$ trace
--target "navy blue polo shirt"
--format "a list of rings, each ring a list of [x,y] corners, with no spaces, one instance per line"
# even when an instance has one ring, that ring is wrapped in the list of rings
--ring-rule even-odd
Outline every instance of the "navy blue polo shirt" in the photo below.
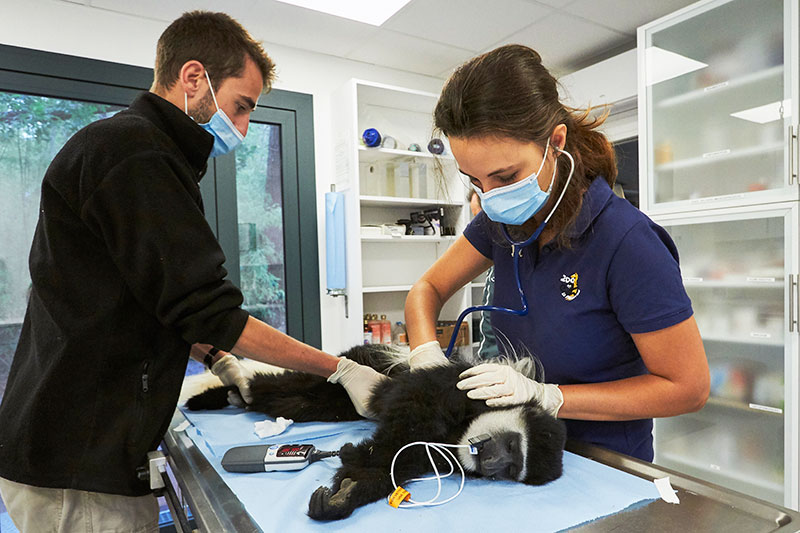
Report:
[[[545,370],[544,382],[564,385],[612,381],[644,374],[647,370],[630,334],[655,331],[680,323],[693,315],[691,304],[682,282],[676,247],[666,231],[625,200],[614,195],[603,177],[594,180],[584,195],[582,207],[572,231],[572,248],[561,248],[550,242],[539,251],[537,242],[523,249],[519,267],[522,286],[528,301],[529,313],[522,317],[493,312],[491,322],[497,337],[521,354],[531,353],[540,360]],[[601,446],[648,461],[653,459],[652,419],[629,421],[599,421],[565,420],[569,437]],[[477,250],[495,263],[494,305],[514,309],[521,307],[514,274],[510,247],[495,224],[482,211],[466,228],[464,235]]]

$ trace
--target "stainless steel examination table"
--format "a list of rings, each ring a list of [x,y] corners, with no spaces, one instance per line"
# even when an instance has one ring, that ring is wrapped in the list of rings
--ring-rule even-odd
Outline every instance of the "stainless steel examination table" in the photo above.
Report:
[[[657,500],[594,521],[570,530],[578,532],[726,532],[777,532],[786,533],[800,531],[800,513],[772,504],[648,463],[600,448],[579,443],[569,443],[567,449],[574,453],[647,480],[668,476],[681,502],[676,505]],[[255,522],[191,438],[175,428],[185,424],[187,418],[177,409],[164,440],[164,448],[182,497],[192,514],[199,531],[226,532],[273,531],[274,524],[260,525]],[[332,523],[331,530],[347,530],[346,521]],[[569,512],[569,506],[565,504],[565,512]]]

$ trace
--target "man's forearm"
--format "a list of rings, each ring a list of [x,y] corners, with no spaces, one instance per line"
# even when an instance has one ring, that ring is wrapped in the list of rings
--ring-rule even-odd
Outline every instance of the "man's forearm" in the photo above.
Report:
[[[297,370],[321,376],[326,378],[335,372],[339,362],[339,358],[326,353],[293,338],[251,316],[247,321],[245,327],[231,352],[248,358],[288,369]]]
[[[208,362],[205,357],[210,354],[214,348],[213,345],[196,343],[191,346],[190,353],[191,358],[210,367],[228,352],[219,351],[215,354],[211,356],[210,365],[208,365]]]

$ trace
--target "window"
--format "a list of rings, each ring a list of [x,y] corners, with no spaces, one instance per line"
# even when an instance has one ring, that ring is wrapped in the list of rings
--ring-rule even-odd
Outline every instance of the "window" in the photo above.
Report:
[[[226,253],[229,278],[242,288],[245,298],[244,308],[255,316],[309,344],[320,346],[318,270],[311,97],[276,89],[260,100],[245,141],[234,153],[210,161],[208,173],[201,182],[207,218]],[[90,122],[109,116],[126,107],[141,90],[146,90],[152,82],[152,70],[0,45],[0,400],[3,393],[25,312],[29,284],[28,257],[38,215],[41,180],[50,161],[71,135]]]
[[[285,332],[286,328],[284,243],[283,224],[280,136],[280,126],[272,124],[252,123],[243,144],[236,151],[236,174],[240,284],[244,297],[244,308],[252,315]]]

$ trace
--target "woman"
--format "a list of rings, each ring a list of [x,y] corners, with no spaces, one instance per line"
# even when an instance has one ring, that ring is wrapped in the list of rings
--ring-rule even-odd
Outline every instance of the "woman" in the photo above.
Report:
[[[521,303],[512,254],[518,254],[520,285],[530,304],[524,317],[494,311],[491,325],[518,353],[527,353],[541,361],[545,372],[540,384],[521,375],[507,365],[483,364],[465,373],[458,385],[470,398],[485,400],[491,405],[511,405],[537,398],[550,413],[566,420],[570,438],[592,443],[648,461],[653,460],[652,418],[672,416],[701,409],[708,397],[709,377],[707,361],[688,296],[683,288],[675,246],[667,233],[629,203],[611,194],[616,172],[614,152],[607,139],[595,129],[601,122],[560,104],[555,81],[534,50],[520,45],[507,45],[475,58],[458,68],[445,85],[434,114],[435,127],[448,137],[457,164],[482,200],[483,209],[461,236],[410,290],[405,308],[413,368],[445,360],[435,336],[435,322],[442,305],[456,290],[493,265],[495,273],[494,306],[520,310]],[[509,239],[517,242],[532,241],[512,248]]]

